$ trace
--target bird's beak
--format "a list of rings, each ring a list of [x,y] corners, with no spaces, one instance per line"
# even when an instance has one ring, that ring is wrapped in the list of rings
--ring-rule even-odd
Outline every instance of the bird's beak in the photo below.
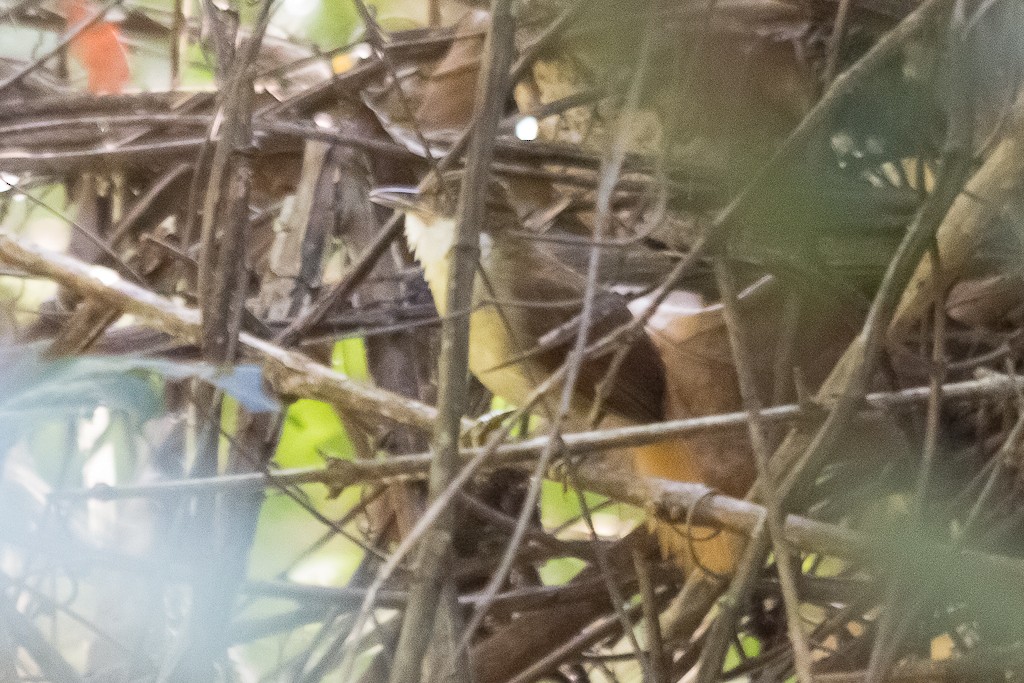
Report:
[[[369,193],[369,198],[373,203],[396,210],[405,211],[423,211],[423,197],[416,187],[402,186],[393,187],[384,187],[372,189]]]

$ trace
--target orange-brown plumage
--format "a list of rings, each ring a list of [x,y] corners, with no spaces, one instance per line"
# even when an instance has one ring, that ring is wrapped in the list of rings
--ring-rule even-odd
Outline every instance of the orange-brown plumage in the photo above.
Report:
[[[564,363],[576,332],[573,323],[580,312],[585,290],[585,278],[550,255],[538,244],[506,228],[507,216],[491,220],[481,236],[480,268],[475,283],[470,329],[470,369],[491,392],[517,404],[523,404],[536,387]],[[639,424],[702,413],[691,409],[703,399],[688,395],[693,388],[706,389],[679,373],[682,368],[701,365],[701,358],[681,364],[670,338],[656,344],[643,335],[631,348],[602,407],[606,416],[601,426]],[[679,481],[702,482],[729,493],[743,493],[750,482],[745,443],[739,443],[740,454],[717,453],[723,441],[677,440],[629,449],[636,470],[642,474]],[[406,209],[406,235],[442,314],[446,293],[449,254],[456,224],[450,210],[434,198],[385,196],[379,191],[375,199]],[[699,564],[722,574],[733,569],[741,544],[739,537],[721,533],[710,540],[687,540],[685,532],[657,522],[656,527],[664,549],[688,568]],[[586,430],[598,387],[609,370],[611,355],[586,360],[580,370],[570,412],[571,427]],[[624,297],[603,290],[598,293],[587,337],[593,341],[634,320]],[[708,461],[709,452],[714,457],[735,458],[742,471],[726,483],[717,466]],[[697,373],[709,373],[718,381],[732,382],[732,371],[724,374],[713,364]],[[552,391],[540,413],[553,415],[560,391]],[[573,333],[552,340],[552,332],[566,327]],[[695,529],[691,535],[699,539],[710,535],[708,529]]]

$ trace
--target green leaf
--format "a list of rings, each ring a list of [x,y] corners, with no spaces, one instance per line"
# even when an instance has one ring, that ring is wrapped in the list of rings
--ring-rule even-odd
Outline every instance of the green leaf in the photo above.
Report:
[[[350,457],[352,452],[341,422],[333,408],[325,403],[309,400],[299,400],[292,404],[287,411],[281,436],[275,458],[275,462],[282,467],[289,468],[323,465],[325,453],[337,457]]]

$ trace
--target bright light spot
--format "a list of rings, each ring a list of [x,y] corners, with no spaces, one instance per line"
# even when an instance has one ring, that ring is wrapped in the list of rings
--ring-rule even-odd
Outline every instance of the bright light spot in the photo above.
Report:
[[[82,467],[83,484],[88,487],[104,484],[112,486],[116,484],[116,471],[115,452],[112,444],[106,443],[97,449],[95,453]]]
[[[328,129],[334,127],[334,121],[331,115],[325,112],[319,112],[314,117],[314,122],[318,127]]]
[[[592,519],[595,532],[600,536],[607,538],[620,538],[624,536],[636,525],[636,521],[622,517],[614,513],[601,513],[593,515]],[[590,538],[590,527],[581,519],[564,530],[565,537],[575,539]]]
[[[328,558],[313,557],[305,560],[289,572],[289,578],[297,583],[310,585],[327,586],[335,584],[339,580],[338,563]]]
[[[352,48],[351,52],[352,58],[363,60],[368,59],[373,56],[373,48],[367,43],[359,43]]]
[[[850,155],[856,146],[855,142],[851,136],[848,133],[842,132],[835,135],[831,138],[831,145],[835,153],[840,156]]]
[[[91,418],[80,420],[78,431],[78,448],[83,451],[90,450],[107,429],[110,423],[110,414],[108,409],[104,406],[100,406],[95,409]]]
[[[527,116],[520,119],[515,126],[515,134],[518,139],[525,141],[533,141],[538,137],[539,131],[539,122],[534,116]]]
[[[89,272],[92,276],[103,284],[109,286],[115,285],[121,281],[121,277],[113,270],[104,266],[94,265],[89,268]]]
[[[595,533],[603,537],[616,538],[620,538],[626,535],[636,525],[635,521],[621,517],[615,513],[599,513],[593,515],[592,519]]]
[[[884,187],[886,184],[882,179],[875,174],[870,172],[866,172],[861,175],[873,186],[879,188]]]
[[[321,5],[320,0],[289,0],[285,3],[281,3],[280,12],[291,18],[304,19],[313,15]]]
[[[19,183],[20,179],[18,176],[7,172],[0,172],[0,192],[6,192]]]

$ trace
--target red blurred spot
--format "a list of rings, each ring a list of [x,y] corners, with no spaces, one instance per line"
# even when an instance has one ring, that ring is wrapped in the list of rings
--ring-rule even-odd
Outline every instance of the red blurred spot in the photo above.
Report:
[[[71,41],[69,47],[70,53],[83,67],[87,73],[89,91],[96,94],[116,94],[122,92],[131,77],[126,52],[120,40],[120,35],[117,25],[110,21],[98,21],[83,31]],[[60,0],[59,6],[66,19],[69,29],[94,15],[99,7],[91,0]]]

